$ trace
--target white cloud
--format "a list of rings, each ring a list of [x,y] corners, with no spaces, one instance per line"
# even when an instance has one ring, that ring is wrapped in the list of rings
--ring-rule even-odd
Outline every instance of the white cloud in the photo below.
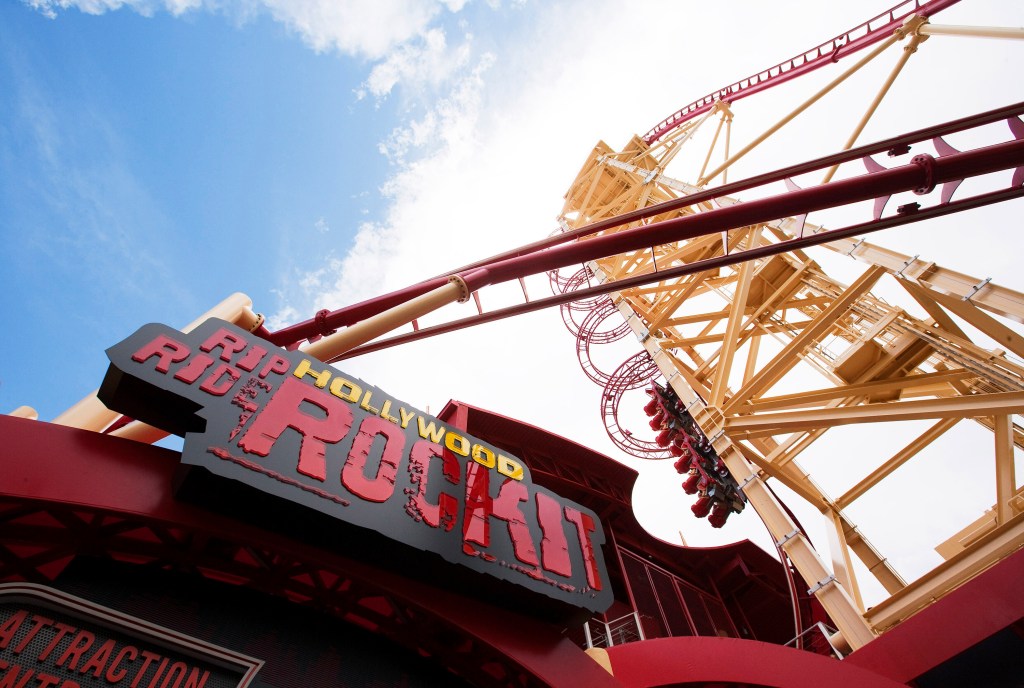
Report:
[[[561,197],[593,144],[604,136],[616,148],[686,102],[768,65],[765,58],[739,50],[723,50],[721,36],[736,29],[715,9],[646,2],[642,8],[617,2],[587,2],[585,12],[573,5],[540,8],[526,33],[495,44],[493,56],[455,84],[432,107],[393,130],[380,150],[398,165],[385,190],[390,203],[383,223],[362,229],[327,294],[332,308],[405,286],[448,269],[542,237],[554,228]],[[418,406],[435,409],[451,396],[529,422],[619,457],[605,436],[598,410],[599,392],[578,370],[572,339],[553,312],[532,315],[428,340],[343,362],[339,366]],[[753,512],[731,520],[723,532],[693,518],[670,465],[644,466],[636,503],[641,520],[662,537],[673,541],[680,530],[691,544],[706,545],[747,537],[773,551],[765,530]],[[917,109],[903,103],[920,98],[924,74],[905,81],[872,138],[881,138],[997,105],[978,97],[987,88],[975,78],[971,95],[951,103],[967,111],[953,112],[940,103]],[[786,133],[800,137],[802,146],[819,136],[819,153],[836,151],[848,132],[838,121],[859,116],[848,98],[833,97],[822,126],[799,123]],[[880,507],[857,516],[867,534],[885,538],[885,553],[899,558],[922,544],[896,541],[911,531],[888,528],[895,515]],[[785,44],[772,45],[770,59],[781,60],[823,38],[819,23],[806,16],[806,25],[789,26]],[[735,135],[754,136],[773,120],[751,100],[736,105]],[[791,147],[750,156],[751,173],[814,156]],[[769,26],[805,11],[796,3],[781,7],[751,8],[750,26]],[[652,15],[679,29],[676,41],[644,41],[642,51],[623,37],[649,35]],[[827,559],[826,537],[812,524],[815,514],[790,499]],[[935,562],[908,554],[898,564],[911,579]],[[481,294],[486,309],[517,300],[513,293],[487,288]],[[772,106],[784,113],[800,101],[784,91]],[[940,254],[943,248],[918,239],[908,252]],[[449,307],[444,316],[461,317],[475,312],[472,303]],[[955,61],[936,73],[971,79]],[[863,19],[860,8],[849,8],[841,29]],[[528,282],[533,297],[547,294],[541,279]],[[872,87],[864,82],[852,92],[858,103]],[[474,27],[480,45],[485,43],[482,27]],[[958,264],[960,255],[938,260]],[[700,55],[714,55],[716,59],[698,62]],[[967,270],[989,270],[985,263]],[[934,50],[942,60],[950,53]]]
[[[307,44],[317,51],[336,50],[343,53],[372,60],[379,60],[395,47],[424,34],[432,21],[442,9],[442,3],[417,0],[375,0],[371,2],[356,0],[261,0],[275,18],[297,32]]]
[[[444,31],[438,28],[433,28],[423,33],[415,42],[406,42],[388,55],[384,60],[373,67],[362,88],[356,94],[363,98],[367,93],[379,99],[388,95],[400,82],[421,90],[428,86],[435,87],[443,83],[468,63],[471,56],[470,35],[466,42],[454,49],[449,49]]]
[[[360,225],[350,250],[305,273],[288,276],[292,285],[269,324],[273,328],[402,287],[467,262],[538,239],[553,230],[561,198],[593,144],[603,136],[616,148],[690,100],[792,55],[865,18],[859,4],[811,6],[798,2],[744,4],[745,22],[736,24],[715,5],[671,2],[622,3],[617,0],[565,3],[536,8],[529,26],[512,36],[501,27],[477,27],[454,47],[436,22],[443,12],[461,12],[464,3],[342,3],[273,1],[259,4],[316,50],[332,50],[371,61],[364,94],[381,98],[410,83],[428,84],[419,107],[380,144],[380,151],[397,165],[384,191],[388,204],[382,221]],[[598,416],[599,391],[579,372],[572,339],[552,311],[448,335],[341,363],[341,367],[422,408],[437,410],[450,396],[530,422],[615,456]],[[1009,76],[1000,82],[975,53],[934,49],[945,42],[936,36],[921,48],[914,64],[937,52],[947,61],[934,72],[945,80],[929,92],[924,72],[898,82],[885,130],[870,134],[873,140],[988,108],[997,83],[1013,83],[1012,59],[1003,64]],[[770,548],[760,523],[751,512],[731,521],[724,532],[700,532],[705,523],[693,519],[665,463],[642,477],[641,520],[669,540],[681,529],[692,545],[748,537]],[[1013,259],[1011,250],[992,256],[993,240],[936,242],[919,233],[905,253],[925,253],[956,265],[969,252],[981,262],[964,269],[986,276],[992,261]],[[789,129],[805,143],[821,135],[832,135],[819,152],[834,152],[848,133],[837,122],[856,116],[872,86],[862,83],[851,98],[830,96],[832,118],[816,127],[800,122]],[[751,99],[735,104],[734,142],[757,133],[774,120]],[[949,23],[1016,24],[998,19],[1003,3],[975,3],[954,21],[959,5],[940,17]],[[750,172],[760,172],[811,156],[794,146],[750,156]],[[46,14],[74,5],[88,12],[121,7],[119,0],[36,0],[33,5]],[[770,104],[783,114],[798,102],[792,90],[779,89]],[[481,296],[489,309],[516,298],[513,293],[487,289]],[[864,525],[867,535],[905,536],[905,532],[884,522]],[[532,297],[547,293],[542,279],[529,281]],[[450,307],[446,314],[470,315],[471,304]],[[136,11],[153,12],[158,3],[132,2]],[[973,19],[976,9],[996,13],[994,18]],[[955,82],[960,97],[949,97],[946,85]],[[811,534],[824,553],[824,537]]]
[[[307,45],[317,51],[334,51],[372,61],[384,58],[397,46],[428,34],[432,21],[443,11],[454,13],[460,12],[466,2],[459,0],[436,1],[428,0],[375,0],[368,2],[357,0],[23,0],[31,7],[50,17],[56,17],[59,11],[75,9],[92,15],[127,8],[149,17],[160,9],[177,15],[202,9],[221,12],[243,19],[261,11],[267,12],[275,19],[297,33]]]
[[[446,96],[435,101],[421,119],[408,121],[393,130],[386,140],[381,142],[378,147],[379,151],[390,160],[401,165],[413,151],[420,156],[442,151],[451,155],[461,156],[477,141],[476,132],[478,124],[482,92],[485,86],[484,75],[494,63],[494,54],[484,54],[473,69],[455,84]],[[401,176],[391,180],[385,188],[385,195],[393,196],[401,185]]]
[[[150,16],[160,9],[164,9],[176,16],[201,7],[205,0],[23,0],[31,7],[51,18],[56,18],[59,12],[73,8],[87,14],[97,15],[127,7],[145,16]]]

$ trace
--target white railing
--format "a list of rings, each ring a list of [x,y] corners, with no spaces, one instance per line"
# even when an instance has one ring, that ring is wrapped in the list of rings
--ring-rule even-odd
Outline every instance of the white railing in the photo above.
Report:
[[[830,654],[839,659],[843,658],[842,653],[832,644],[831,637],[836,631],[819,621],[806,629],[801,633],[789,641],[784,645],[821,654]]]
[[[633,612],[610,622],[605,623],[592,619],[584,624],[584,630],[587,648],[601,647],[609,647],[626,643],[644,640],[643,632],[637,613]]]

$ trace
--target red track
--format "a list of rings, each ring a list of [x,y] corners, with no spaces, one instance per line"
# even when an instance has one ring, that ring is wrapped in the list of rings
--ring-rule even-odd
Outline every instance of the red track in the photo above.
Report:
[[[1019,118],[1024,112],[1024,103],[1020,103],[798,165],[746,180],[646,208],[495,256],[449,274],[461,274],[472,291],[491,284],[544,272],[617,253],[693,237],[754,223],[869,199],[881,199],[899,191],[914,190],[936,184],[949,184],[938,206],[916,209],[849,227],[713,259],[724,265],[759,257],[762,253],[786,251],[919,220],[1023,195],[1024,129]],[[1013,141],[962,153],[953,151],[940,157],[889,169],[877,167],[868,174],[611,234],[576,243],[571,240],[614,226],[682,207],[886,151],[903,152],[913,144],[1002,120],[1010,122]],[[350,351],[345,357],[415,339],[635,286],[636,279],[651,281],[681,276],[680,270],[708,269],[703,263],[672,268],[637,278],[575,291],[403,335]],[[277,345],[289,346],[333,328],[347,326],[428,291],[448,281],[442,276],[329,313],[264,336]],[[963,178],[991,171],[1018,169],[1008,189],[953,202],[949,199],[953,188]]]
[[[718,100],[732,102],[836,62],[840,59],[887,38],[908,18],[914,15],[927,16],[956,4],[960,0],[905,0],[889,10],[811,49],[781,63],[711,93],[687,105],[652,128],[643,138],[648,145],[652,144],[684,123],[710,110]]]

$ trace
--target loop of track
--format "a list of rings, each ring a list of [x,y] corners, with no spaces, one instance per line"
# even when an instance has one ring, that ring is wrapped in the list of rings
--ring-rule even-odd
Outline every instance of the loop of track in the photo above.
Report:
[[[574,301],[561,305],[560,312],[565,326],[573,336],[579,338],[581,334],[582,319],[578,322],[581,314],[588,314],[594,309],[605,302],[611,304],[610,298],[606,294],[595,297]],[[590,285],[594,274],[589,267],[584,266],[568,278],[563,278],[559,271],[549,271],[548,276],[552,291],[555,295],[571,292]],[[583,320],[588,315],[582,315]]]
[[[712,109],[719,100],[729,103],[790,80],[809,72],[836,62],[840,59],[887,38],[909,18],[914,15],[929,16],[954,4],[960,0],[904,0],[885,12],[817,46],[785,61],[711,93],[683,107],[651,129],[642,139],[650,145],[688,121]]]
[[[604,299],[591,309],[579,327],[576,343],[577,355],[580,365],[588,379],[601,386],[606,386],[611,378],[611,374],[601,371],[594,363],[591,357],[590,348],[592,344],[605,344],[620,340],[629,333],[631,329],[628,322],[623,320],[610,329],[598,329],[611,317],[618,316],[618,310],[610,299]]]
[[[601,411],[607,434],[614,444],[628,454],[636,458],[650,460],[665,459],[671,456],[668,448],[660,446],[655,442],[638,439],[632,432],[622,427],[618,419],[618,412],[620,401],[625,393],[643,387],[660,374],[658,366],[644,349],[622,363],[611,376],[602,394]]]

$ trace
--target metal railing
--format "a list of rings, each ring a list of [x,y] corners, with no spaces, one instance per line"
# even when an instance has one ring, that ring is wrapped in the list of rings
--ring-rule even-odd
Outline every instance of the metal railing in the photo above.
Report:
[[[785,644],[787,646],[824,655],[830,655],[840,659],[844,658],[841,652],[835,648],[830,639],[836,630],[819,621],[808,628]]]
[[[593,618],[584,624],[584,630],[587,648],[603,648],[626,643],[645,640],[637,613],[633,612],[610,622],[603,623]]]

